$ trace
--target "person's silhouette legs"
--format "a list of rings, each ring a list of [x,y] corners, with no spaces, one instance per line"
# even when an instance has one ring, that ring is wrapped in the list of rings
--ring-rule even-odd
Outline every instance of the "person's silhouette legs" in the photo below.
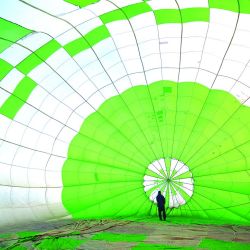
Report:
[[[158,211],[159,219],[162,220],[162,214],[163,216],[163,220],[166,220],[166,213],[164,208],[158,208]]]
[[[162,220],[162,216],[164,221],[166,220],[166,213],[165,208],[158,208],[158,211],[159,219]]]
[[[163,211],[163,219],[165,222],[166,218],[166,213],[165,208],[161,211]]]

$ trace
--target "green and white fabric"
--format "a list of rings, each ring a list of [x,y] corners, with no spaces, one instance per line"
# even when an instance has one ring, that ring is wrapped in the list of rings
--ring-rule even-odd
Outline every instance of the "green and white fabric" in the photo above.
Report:
[[[155,191],[162,190],[167,198],[166,206],[171,208],[170,216],[185,216],[219,220],[234,223],[249,224],[250,218],[250,55],[250,0],[244,0],[99,0],[42,0],[8,0],[0,2],[0,216],[0,226],[70,217],[77,218],[89,218],[145,216],[155,214]]]

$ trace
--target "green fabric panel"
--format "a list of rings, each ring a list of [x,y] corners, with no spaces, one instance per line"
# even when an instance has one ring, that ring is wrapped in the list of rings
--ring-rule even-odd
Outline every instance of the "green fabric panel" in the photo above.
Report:
[[[86,35],[85,37],[88,42],[91,45],[89,46],[93,46],[103,40],[111,36],[110,35],[110,34],[107,28],[103,24],[103,26],[98,27],[91,31],[87,34]]]
[[[0,53],[10,46],[18,40],[31,33],[32,31],[30,30],[13,23],[4,19],[0,18],[0,38],[3,38],[12,41],[12,42],[5,41],[1,39],[0,40]]]
[[[110,12],[108,12],[102,15],[100,15],[100,18],[104,24],[105,24],[115,21],[121,20],[125,20],[127,19],[123,12],[121,11],[123,10],[118,9]]]
[[[13,119],[18,111],[24,104],[24,102],[16,97],[14,96],[10,96],[0,108],[0,114],[1,114],[11,119]]]
[[[143,2],[141,3],[139,3],[127,6],[122,8],[122,10],[127,14],[125,15],[129,18],[131,18],[140,14],[141,14],[152,11],[152,9],[147,3]]]
[[[99,2],[101,0],[64,0],[64,1],[80,7],[81,7],[81,8],[89,5],[92,4]]]
[[[53,39],[53,40],[50,41],[34,52],[41,58],[41,59],[45,61],[46,60],[54,53],[61,48],[61,46],[57,41]]]
[[[40,58],[39,58],[33,53],[27,57],[15,67],[20,71],[25,74],[27,74],[32,70],[43,62]]]
[[[240,13],[249,14],[250,14],[250,1],[248,0],[239,0],[240,9]]]
[[[115,21],[122,20],[126,20],[127,18],[131,18],[140,14],[146,13],[147,12],[152,11],[151,7],[148,4],[144,3],[137,3],[139,4],[135,4],[124,7],[120,9],[115,10],[104,14],[100,16],[100,19],[106,24]]]
[[[209,22],[209,17],[210,13],[209,8],[186,8],[188,9],[183,9],[181,10],[182,16],[182,22],[185,23],[189,22],[198,21]]]
[[[180,13],[179,10],[173,9],[159,9],[161,10],[156,10],[154,11],[156,19],[157,24],[173,23],[181,23]]]
[[[85,39],[82,37],[80,38],[79,38],[69,43],[64,46],[65,50],[67,51],[69,55],[73,57],[74,56],[82,51],[84,51],[84,50],[89,48],[89,46]]]
[[[235,12],[239,12],[238,4],[238,0],[209,0],[209,7],[212,8],[228,10]]]
[[[250,219],[249,208],[249,192],[247,186],[249,177],[246,172],[250,170],[250,142],[246,143],[250,137],[250,108],[240,104],[238,100],[228,93],[220,90],[212,90],[198,83],[188,82],[177,83],[169,81],[160,81],[144,86],[135,86],[118,95],[104,102],[96,112],[89,116],[83,123],[79,132],[73,139],[69,146],[68,157],[64,164],[62,172],[63,185],[62,200],[65,208],[75,218],[88,218],[145,215],[156,210],[149,198],[149,192],[144,192],[142,183],[145,174],[149,173],[148,166],[157,159],[166,158],[166,165],[171,157],[177,159],[189,166],[190,173],[183,174],[183,178],[189,178],[191,173],[194,180],[194,193],[190,199],[183,191],[179,192],[188,202],[184,205],[171,211],[172,216],[185,216],[239,223],[247,223]],[[185,185],[175,182],[174,186],[180,189]]]
[[[37,85],[33,80],[28,77],[26,77],[22,79],[15,89],[11,96],[6,100],[2,106],[1,105],[0,112],[1,114],[6,116],[11,119],[13,119],[17,113],[21,108],[24,104],[33,90],[36,86]]]
[[[209,9],[207,8],[187,8],[185,9],[181,9],[182,21],[184,23],[198,21],[208,22],[209,20]],[[180,11],[176,9],[163,9],[159,10],[155,10],[154,13],[155,11],[156,20],[157,24],[172,23],[181,23]]]
[[[13,68],[13,66],[4,60],[0,58],[0,80],[2,80]]]
[[[87,49],[105,39],[111,36],[107,28],[103,25],[96,28],[88,33],[83,37],[77,39],[69,43],[64,46],[65,49],[72,57],[81,52]]]
[[[61,48],[61,46],[57,41],[53,40],[51,40],[51,41],[44,45],[40,48],[32,53],[31,55],[26,58],[16,66],[16,68],[25,74],[27,74],[40,64],[47,59],[60,48]]]

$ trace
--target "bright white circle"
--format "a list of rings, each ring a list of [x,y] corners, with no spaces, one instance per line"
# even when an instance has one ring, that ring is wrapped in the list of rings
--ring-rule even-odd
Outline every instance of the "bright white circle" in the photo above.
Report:
[[[162,158],[153,162],[149,165],[144,177],[144,190],[148,195],[150,200],[156,202],[156,197],[159,190],[163,194],[166,199],[166,207],[172,208],[176,208],[183,205],[192,197],[194,188],[194,182],[192,176],[192,174],[187,166],[182,162],[176,159],[166,160]]]

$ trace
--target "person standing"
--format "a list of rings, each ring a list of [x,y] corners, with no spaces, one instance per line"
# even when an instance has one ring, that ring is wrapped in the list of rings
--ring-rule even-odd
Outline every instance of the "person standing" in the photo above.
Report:
[[[158,210],[159,219],[162,220],[162,216],[163,214],[163,219],[165,222],[166,218],[165,203],[165,198],[161,193],[161,191],[158,191],[158,194],[156,198]]]

